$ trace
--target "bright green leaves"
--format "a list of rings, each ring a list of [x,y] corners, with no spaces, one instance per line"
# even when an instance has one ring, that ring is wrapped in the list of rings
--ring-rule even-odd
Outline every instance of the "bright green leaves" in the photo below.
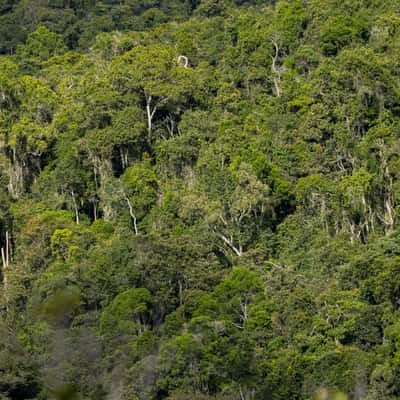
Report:
[[[0,59],[0,102],[1,110],[5,109],[10,110],[12,106],[15,106],[19,96],[20,90],[17,78],[18,76],[18,67],[15,63],[8,59]]]
[[[169,92],[173,93],[173,83],[170,72],[177,68],[178,66],[174,51],[170,48],[159,45],[153,45],[151,46],[138,46],[116,59],[114,68],[117,77],[125,82],[125,89],[137,88],[141,88],[150,95],[160,97],[164,97]]]
[[[349,393],[362,382],[365,382],[370,372],[372,366],[368,354],[356,348],[348,347],[339,348],[335,349],[326,349],[325,353],[318,354],[307,360],[307,366],[312,366],[312,371],[310,375],[307,369],[305,379],[307,387],[306,391],[311,392],[310,395],[317,395],[313,398],[320,399],[321,393],[332,393],[332,399],[347,400],[348,397],[342,392]],[[320,388],[315,388],[316,384],[320,385]],[[314,388],[314,393],[309,389]],[[310,383],[313,382],[315,386]]]
[[[249,309],[249,305],[263,297],[263,285],[261,279],[256,273],[244,268],[238,268],[232,270],[223,282],[217,286],[211,295],[207,294],[203,295],[200,301],[197,309],[193,313],[194,318],[193,322],[206,316],[209,319],[232,320],[236,322],[239,328],[243,329],[248,317]]]
[[[46,27],[42,25],[34,32],[29,35],[26,44],[17,46],[17,59],[18,59],[22,69],[27,72],[32,72],[41,66],[43,62],[47,61],[53,56],[62,54],[66,51],[66,47],[61,36],[53,32],[49,31]]]
[[[352,240],[354,239],[354,235],[358,236],[373,229],[373,219],[372,212],[369,205],[371,196],[373,175],[362,169],[354,172],[352,176],[343,179],[339,187],[339,192],[342,197],[342,207],[347,210],[350,222],[350,229]],[[354,228],[354,224],[358,226],[358,228]],[[353,232],[356,229],[356,233]]]
[[[131,149],[133,148],[134,155],[138,156],[141,154],[144,147],[145,117],[145,112],[137,106],[130,106],[121,110],[115,111],[112,115],[112,127],[108,133],[107,139],[111,144],[120,148]]]
[[[314,318],[313,324],[313,328],[317,333],[327,335],[329,339],[339,343],[345,344],[353,341],[359,333],[359,321],[364,313],[368,310],[368,305],[359,300],[359,293],[357,290],[345,291],[340,291],[333,288],[331,293],[324,294],[321,298],[317,299],[320,304],[320,315]],[[378,337],[374,342],[379,341]]]
[[[12,197],[17,198],[23,194],[41,170],[41,159],[47,152],[52,138],[50,126],[56,106],[56,98],[55,94],[44,81],[30,76],[18,77],[16,66],[10,63],[3,63],[3,73],[0,72],[0,96],[3,100],[0,105],[0,130],[3,135],[2,140],[7,151],[6,155],[8,159],[7,172],[9,179],[9,190]]]
[[[21,112],[31,115],[32,119],[40,123],[50,123],[57,105],[57,100],[56,95],[43,80],[36,79],[30,76],[25,76],[21,78],[21,82],[23,90],[23,100],[21,106]]]
[[[247,322],[249,305],[263,297],[263,284],[261,279],[256,273],[243,268],[235,268],[230,274],[215,290],[215,295],[216,302],[224,314],[226,313],[235,319],[237,319],[239,325]]]
[[[80,382],[80,397],[102,399],[112,396],[140,400],[202,398],[301,400],[343,392],[370,400],[398,398],[399,390],[399,242],[397,231],[400,199],[398,45],[398,6],[386,1],[205,1],[197,8],[197,16],[152,27],[198,7],[197,1],[109,1],[89,3],[53,1],[73,19],[51,26],[70,26],[62,37],[41,26],[15,54],[0,59],[1,200],[0,247],[4,246],[6,230],[11,238],[10,269],[2,274],[1,305],[40,370],[62,370],[62,379]],[[50,324],[36,320],[35,308],[49,307]],[[66,342],[76,356],[53,360]],[[64,37],[72,49],[79,42],[87,52],[65,52]],[[39,23],[46,8],[42,3],[31,11]],[[23,387],[14,363],[4,363]],[[30,397],[49,398],[47,391]],[[124,26],[137,31],[115,32]],[[11,346],[0,351],[9,358]],[[24,0],[21,10],[35,2]],[[50,25],[58,11],[52,9]],[[51,318],[60,309],[62,318]],[[29,397],[20,392],[8,396]]]
[[[350,176],[343,179],[339,188],[339,189],[343,194],[343,202],[345,207],[354,206],[355,208],[360,207],[366,206],[366,199],[371,189],[372,175],[363,169],[359,169],[361,170],[356,171]]]
[[[39,157],[46,151],[48,144],[48,134],[45,128],[33,122],[26,118],[23,118],[13,125],[8,141],[8,145],[19,155]]]
[[[362,38],[366,38],[368,34],[367,29],[362,20],[357,18],[339,16],[337,17],[330,17],[321,28],[320,37],[323,51],[328,55],[333,55],[337,53],[340,48],[348,44],[353,40]]]
[[[62,259],[66,259],[70,251],[71,244],[73,243],[73,232],[69,229],[56,229],[52,235],[50,244],[51,248],[53,254],[61,258]]]
[[[295,191],[297,201],[301,203],[308,201],[313,198],[316,194],[325,192],[329,190],[329,185],[326,179],[322,176],[318,174],[314,174],[304,178],[300,178],[297,183]]]
[[[282,41],[285,47],[290,48],[296,44],[307,22],[306,11],[301,1],[282,1],[278,2],[275,17],[275,23],[274,27],[278,36]]]
[[[173,49],[167,46],[153,45],[149,46],[138,46],[121,56],[115,59],[113,65],[113,78],[117,86],[125,93],[129,93],[133,90],[138,91],[143,99],[146,107],[148,136],[152,133],[155,117],[158,110],[167,108],[171,104],[179,104],[183,102],[191,91],[192,81],[192,74],[190,68],[185,68],[178,63],[178,56]]]
[[[198,302],[197,309],[192,311],[193,317],[189,325],[189,331],[173,338],[163,345],[160,356],[161,366],[159,384],[170,391],[180,388],[187,390],[194,386],[197,390],[204,390],[203,385],[228,392],[237,388],[239,384],[245,387],[251,381],[252,363],[254,355],[251,333],[246,331],[246,325],[251,315],[253,316],[252,308],[254,303],[263,299],[263,287],[262,282],[256,273],[243,268],[235,268],[221,284],[216,287],[213,293],[203,295]],[[261,318],[262,311],[260,310],[257,318]]]
[[[161,350],[160,362],[162,366],[160,371],[161,377],[158,384],[163,388],[172,392],[179,388],[185,388],[186,390],[190,388],[201,390],[201,385],[202,379],[199,367],[202,357],[202,347],[200,342],[196,339],[194,335],[188,334],[175,337],[165,344]]]
[[[121,177],[121,182],[123,183],[125,194],[129,199],[138,218],[143,218],[150,210],[157,200],[157,178],[148,160],[146,160],[141,163],[136,164],[128,168]]]
[[[400,299],[400,283],[398,278],[399,268],[399,264],[400,258],[397,256],[392,258],[382,257],[375,260],[372,265],[373,269],[372,273],[365,282],[362,289],[362,293],[363,297],[374,303],[381,304],[389,304],[393,307],[393,311],[399,309]]]
[[[134,335],[140,334],[144,330],[147,319],[148,308],[151,302],[151,296],[149,290],[142,288],[133,288],[122,292],[115,297],[110,305],[103,311],[100,322],[100,329],[103,334],[115,336],[123,334]]]

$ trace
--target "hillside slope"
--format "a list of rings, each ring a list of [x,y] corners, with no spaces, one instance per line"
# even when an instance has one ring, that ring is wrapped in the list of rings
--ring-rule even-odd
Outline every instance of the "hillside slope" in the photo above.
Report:
[[[236,2],[212,0],[198,2],[168,1],[39,2],[2,0],[0,8],[0,226],[3,265],[0,289],[0,399],[51,399],[199,400],[214,399],[261,400],[315,399],[388,400],[400,399],[400,235],[399,228],[400,182],[400,4],[396,1],[309,0]]]

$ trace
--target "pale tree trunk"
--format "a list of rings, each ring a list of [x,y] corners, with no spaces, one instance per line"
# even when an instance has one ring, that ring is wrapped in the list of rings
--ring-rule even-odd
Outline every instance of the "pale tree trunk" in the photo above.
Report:
[[[8,190],[10,194],[14,199],[18,199],[24,191],[24,162],[19,160],[17,157],[15,148],[13,151],[13,155],[9,172],[9,177]]]
[[[329,238],[329,228],[327,214],[327,206],[324,198],[322,196],[321,205],[321,218],[324,229],[326,233],[327,238]]]
[[[216,235],[233,251],[237,256],[241,256],[243,253],[242,246],[236,247],[233,242],[233,237],[228,237],[224,235],[218,231],[215,228],[213,229]]]
[[[157,103],[156,101],[154,105],[152,105],[153,101],[152,96],[145,93],[146,103],[147,124],[148,138],[150,139],[151,137],[153,124],[153,120],[154,116],[160,105],[165,104],[168,100],[168,98],[161,98]]]
[[[394,201],[393,184],[393,179],[390,173],[389,169],[385,155],[385,147],[383,138],[380,143],[380,155],[384,179],[387,183],[385,189],[384,199],[383,206],[383,216],[379,219],[384,223],[385,227],[385,234],[389,235],[393,232],[395,221]]]
[[[384,208],[383,212],[383,216],[378,214],[378,218],[381,220],[385,227],[385,235],[388,236],[393,232],[395,220],[394,202],[393,197],[393,180],[389,175],[388,181],[389,179],[388,187],[384,196],[384,200],[383,205]]]
[[[5,248],[3,247],[1,248],[1,252],[3,267],[3,284],[4,300],[7,312],[8,312],[9,308],[8,285],[9,260],[10,254],[10,243],[9,234],[7,230],[6,235],[6,239]]]
[[[147,120],[147,124],[148,136],[150,137],[152,129],[152,116],[153,114],[151,108],[151,103],[152,97],[150,96],[146,96],[146,106]]]
[[[357,236],[356,233],[356,227],[354,223],[349,219],[350,235],[350,242],[352,246],[355,242]]]
[[[125,170],[128,166],[129,162],[128,161],[128,150],[124,148],[120,148],[120,153],[122,169]]]
[[[78,226],[80,222],[79,218],[79,214],[77,205],[74,192],[72,189],[71,194],[74,209],[75,217],[75,221]]]
[[[277,65],[277,63],[279,55],[279,48],[277,42],[273,40],[272,42],[274,46],[275,52],[274,56],[272,58],[272,64],[271,68],[274,75],[273,80],[275,91],[276,97],[280,97],[281,93],[280,88],[281,74],[282,76],[281,70]]]
[[[157,104],[152,107],[152,96],[150,96],[146,95],[146,105],[147,121],[147,125],[148,135],[149,139],[150,139],[152,131],[152,122],[155,114],[157,110]]]
[[[130,215],[132,219],[134,227],[134,231],[136,235],[138,235],[137,220],[136,216],[134,212],[132,204],[128,197],[128,196],[125,195],[125,199],[128,205]]]
[[[170,115],[168,115],[165,122],[166,128],[168,132],[170,138],[174,138],[175,124],[175,122],[172,116]]]
[[[179,292],[179,298],[180,304],[182,307],[183,303],[183,286],[181,281],[179,278],[178,282]]]
[[[244,301],[240,301],[241,314],[241,318],[244,324],[247,321],[248,317],[248,302],[246,298]]]
[[[111,198],[114,190],[114,188],[110,187],[110,180],[112,180],[113,175],[111,162],[108,160],[102,159],[89,151],[90,160],[93,166],[94,173],[94,177],[96,188],[96,195],[98,195],[101,200],[98,204],[101,204],[102,216],[105,221],[112,221],[115,217],[116,213],[113,207]],[[98,209],[98,206],[95,207]]]
[[[255,391],[254,389],[246,390],[245,392],[240,384],[239,387],[240,400],[253,400],[255,396]]]
[[[98,218],[98,205],[99,201],[97,197],[98,196],[94,196],[89,199],[89,200],[93,207],[93,219],[95,222]]]

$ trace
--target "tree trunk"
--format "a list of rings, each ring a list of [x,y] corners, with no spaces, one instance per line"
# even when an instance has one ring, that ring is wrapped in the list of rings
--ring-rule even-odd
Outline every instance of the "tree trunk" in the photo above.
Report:
[[[224,235],[216,230],[215,228],[214,230],[215,234],[221,239],[222,239],[225,244],[238,256],[241,256],[242,254],[242,248],[239,244],[239,248],[236,247],[233,243],[233,237],[229,238]]]
[[[277,66],[277,62],[279,54],[279,48],[276,42],[275,41],[271,42],[273,43],[275,50],[275,54],[272,58],[272,64],[271,68],[274,75],[273,79],[276,97],[280,97],[281,92],[280,89],[281,74],[281,70]]]
[[[151,137],[152,127],[152,121],[155,111],[154,112],[151,110],[151,106],[152,96],[147,96],[146,94],[146,105],[147,121],[147,125],[148,135],[149,139]],[[154,111],[156,109],[155,107]]]
[[[10,245],[9,234],[7,230],[6,232],[6,239],[5,248],[3,247],[1,248],[1,252],[3,267],[3,293],[5,305],[7,312],[8,312],[9,299],[8,296],[8,277],[9,265]]]
[[[71,191],[72,200],[75,214],[75,220],[77,225],[79,225],[80,221],[79,218],[79,214],[77,205],[74,192],[75,191]]]
[[[137,236],[138,234],[137,223],[137,219],[135,214],[134,213],[132,204],[128,197],[125,194],[125,198],[127,202],[131,218],[132,218],[133,223],[134,227],[134,231]]]

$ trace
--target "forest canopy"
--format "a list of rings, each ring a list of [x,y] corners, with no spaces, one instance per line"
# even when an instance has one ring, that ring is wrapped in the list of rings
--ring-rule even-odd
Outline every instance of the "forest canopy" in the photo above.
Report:
[[[0,244],[2,256],[0,287],[0,399],[247,400],[392,400],[400,398],[400,139],[400,3],[394,0],[353,1],[349,0],[78,0],[0,0]]]

